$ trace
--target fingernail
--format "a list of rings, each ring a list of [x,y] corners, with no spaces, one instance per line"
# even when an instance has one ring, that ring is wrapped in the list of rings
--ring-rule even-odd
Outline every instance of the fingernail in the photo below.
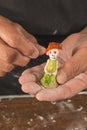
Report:
[[[29,57],[32,58],[37,58],[39,56],[39,52],[35,47],[35,51],[34,49],[33,51]]]
[[[44,101],[38,96],[35,98],[39,101]]]
[[[40,52],[40,54],[44,54],[46,51],[47,50],[43,47],[41,47]]]
[[[57,80],[59,84],[62,84],[66,82],[67,80],[67,76],[65,72],[64,71],[60,71],[57,76]]]
[[[40,55],[44,54],[46,50],[43,46],[37,44],[37,47],[39,51]]]

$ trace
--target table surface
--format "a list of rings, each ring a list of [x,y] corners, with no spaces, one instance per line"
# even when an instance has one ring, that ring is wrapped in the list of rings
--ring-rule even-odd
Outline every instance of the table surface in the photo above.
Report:
[[[41,102],[37,101],[34,97],[26,96],[22,96],[16,97],[17,96],[10,97],[12,96],[0,98],[0,130],[87,130],[87,94],[81,94],[69,99],[64,101],[56,102]]]

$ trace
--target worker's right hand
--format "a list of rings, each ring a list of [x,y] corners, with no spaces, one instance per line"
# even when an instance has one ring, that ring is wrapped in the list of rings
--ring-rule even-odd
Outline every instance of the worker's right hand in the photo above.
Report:
[[[38,43],[34,36],[33,36],[27,32],[18,24],[13,22],[6,18],[2,16],[0,16],[0,77],[5,75],[6,73],[10,71],[17,66],[24,66],[29,62],[31,58],[35,58],[44,53],[45,51],[45,50],[42,46],[41,47]]]

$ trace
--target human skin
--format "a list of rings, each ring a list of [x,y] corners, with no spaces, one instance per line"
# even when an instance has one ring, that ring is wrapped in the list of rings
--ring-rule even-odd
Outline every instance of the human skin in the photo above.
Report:
[[[35,67],[33,67],[24,71],[19,79],[19,81],[22,86],[22,90],[27,93],[34,95],[39,101],[53,101],[64,100],[76,95],[78,93],[83,90],[87,88],[87,29],[86,27],[80,32],[76,33],[69,36],[61,43],[62,47],[62,49],[59,53],[58,62],[59,60],[59,70],[57,76],[57,81],[60,85],[56,88],[50,89],[42,89],[42,87],[39,83],[40,80],[44,72],[44,68],[45,64],[40,65]]]
[[[13,22],[6,18],[0,15],[0,77],[4,76],[7,72],[9,72],[17,66],[24,66],[29,62],[31,58],[35,58],[44,53],[45,49],[41,46],[38,43],[34,36],[33,36],[26,31],[24,30],[22,26],[14,22]]]

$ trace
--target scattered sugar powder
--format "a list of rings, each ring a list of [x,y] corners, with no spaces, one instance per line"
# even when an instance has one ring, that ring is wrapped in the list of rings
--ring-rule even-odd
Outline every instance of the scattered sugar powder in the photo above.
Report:
[[[78,112],[79,110],[79,112],[83,110],[83,107],[81,105],[77,110]]]

